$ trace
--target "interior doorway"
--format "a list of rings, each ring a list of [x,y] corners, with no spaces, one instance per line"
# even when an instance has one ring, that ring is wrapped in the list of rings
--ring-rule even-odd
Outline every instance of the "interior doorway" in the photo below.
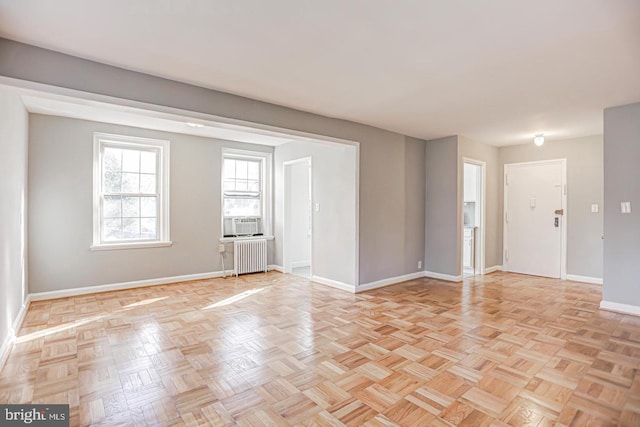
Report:
[[[505,164],[504,195],[504,251],[503,270],[511,272],[566,279],[566,234],[567,228],[566,217],[566,159],[512,164]]]
[[[462,276],[466,277],[480,274],[484,274],[485,260],[484,252],[485,248],[485,171],[486,163],[479,161],[465,158],[463,162],[463,180],[462,235],[462,248],[461,252]]]
[[[284,267],[284,272],[308,278],[312,277],[312,193],[312,162],[310,156],[290,161],[284,162],[284,206],[283,229],[284,245],[283,249]]]

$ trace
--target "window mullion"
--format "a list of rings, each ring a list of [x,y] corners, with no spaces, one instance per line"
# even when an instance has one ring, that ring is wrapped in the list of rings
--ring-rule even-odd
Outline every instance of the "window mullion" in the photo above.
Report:
[[[155,193],[109,193],[105,192],[103,196],[109,196],[130,197],[159,197],[159,194]]]

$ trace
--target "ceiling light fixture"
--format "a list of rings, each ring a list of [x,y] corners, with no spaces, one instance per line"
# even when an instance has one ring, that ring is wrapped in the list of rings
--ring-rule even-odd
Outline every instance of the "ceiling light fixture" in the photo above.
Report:
[[[542,134],[536,134],[533,141],[536,146],[542,146],[544,143],[544,135]]]
[[[204,127],[204,125],[196,123],[188,122],[186,124],[191,127],[196,128],[200,128]]]

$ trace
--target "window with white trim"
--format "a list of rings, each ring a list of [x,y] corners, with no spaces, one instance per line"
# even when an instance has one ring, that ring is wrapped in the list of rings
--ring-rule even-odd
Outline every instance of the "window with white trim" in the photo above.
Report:
[[[169,188],[168,183],[169,169],[169,141],[107,134],[94,133],[94,225],[93,248],[100,249],[146,246],[164,246],[169,244]]]
[[[254,152],[231,149],[223,149],[222,185],[222,200],[223,234],[226,237],[260,235],[265,235],[269,232],[271,182],[270,178],[271,160],[271,155],[267,153]]]

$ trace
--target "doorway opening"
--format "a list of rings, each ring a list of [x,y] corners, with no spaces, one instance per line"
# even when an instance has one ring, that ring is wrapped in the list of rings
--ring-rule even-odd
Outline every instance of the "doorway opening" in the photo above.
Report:
[[[484,250],[485,234],[485,163],[480,161],[465,158],[463,161],[463,178],[462,235],[462,247],[461,254],[462,276],[466,277],[475,275],[484,274],[485,262]]]
[[[312,278],[312,233],[312,161],[310,157],[306,157],[290,161],[284,162],[284,215],[283,220],[284,252],[284,268],[285,272],[308,278]]]

